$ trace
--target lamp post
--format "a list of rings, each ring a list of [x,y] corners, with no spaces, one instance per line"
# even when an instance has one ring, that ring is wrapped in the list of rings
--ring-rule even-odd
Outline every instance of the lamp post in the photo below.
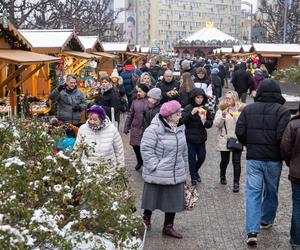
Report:
[[[287,16],[288,4],[288,0],[285,0],[284,3],[284,23],[283,38],[283,43],[286,43],[286,39],[287,23]]]
[[[253,5],[250,3],[244,1],[240,1],[242,2],[240,3],[246,5],[250,7],[250,13],[251,11],[250,18],[250,44],[252,44],[252,30],[253,14]]]

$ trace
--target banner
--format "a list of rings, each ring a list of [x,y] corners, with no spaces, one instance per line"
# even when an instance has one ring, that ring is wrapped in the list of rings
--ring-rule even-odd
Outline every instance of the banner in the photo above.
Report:
[[[135,45],[136,43],[136,14],[131,12],[128,12],[126,16],[125,29],[125,41],[128,42],[129,45]]]

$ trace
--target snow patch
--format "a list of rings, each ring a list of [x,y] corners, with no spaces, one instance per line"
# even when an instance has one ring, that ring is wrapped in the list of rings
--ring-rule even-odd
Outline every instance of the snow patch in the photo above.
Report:
[[[12,165],[23,166],[26,164],[17,157],[13,157],[11,158],[10,158],[3,160],[3,163],[5,163],[5,167],[10,167]]]

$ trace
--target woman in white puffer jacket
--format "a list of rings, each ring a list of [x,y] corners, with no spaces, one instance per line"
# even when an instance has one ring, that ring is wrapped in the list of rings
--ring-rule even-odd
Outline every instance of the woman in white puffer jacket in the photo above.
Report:
[[[82,155],[82,162],[87,165],[92,164],[98,164],[102,161],[107,161],[111,167],[111,171],[113,171],[117,168],[123,167],[125,165],[124,160],[124,152],[122,140],[117,128],[114,126],[106,115],[105,111],[102,107],[97,105],[93,105],[92,107],[87,110],[88,115],[88,119],[86,123],[80,127],[78,133],[75,144],[75,147],[77,147],[82,143],[86,144],[94,149],[86,155]]]

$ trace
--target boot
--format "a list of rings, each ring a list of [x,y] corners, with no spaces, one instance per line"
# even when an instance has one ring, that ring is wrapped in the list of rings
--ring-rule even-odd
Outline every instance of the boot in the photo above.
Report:
[[[183,236],[180,233],[176,232],[173,226],[173,224],[165,224],[162,232],[163,234],[174,238],[181,239],[182,239]]]
[[[222,185],[226,185],[227,183],[226,177],[225,176],[221,176],[220,178],[220,182]]]
[[[233,185],[233,191],[234,193],[238,193],[239,191],[239,183],[235,182]]]
[[[143,215],[143,221],[146,226],[148,231],[151,230],[151,218],[148,216],[147,215]]]

